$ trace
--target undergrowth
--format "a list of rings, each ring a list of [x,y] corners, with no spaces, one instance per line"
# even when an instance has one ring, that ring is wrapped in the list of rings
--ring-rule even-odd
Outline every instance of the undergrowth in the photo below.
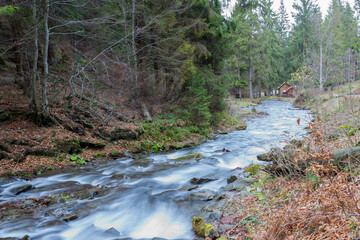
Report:
[[[253,193],[252,197],[242,198],[234,198],[226,211],[233,213],[226,218],[233,218],[238,227],[245,229],[247,239],[358,239],[360,235],[360,201],[360,179],[357,168],[350,159],[344,159],[340,168],[338,163],[334,163],[334,147],[325,135],[326,129],[319,118],[315,123],[309,123],[309,127],[312,133],[307,140],[308,148],[299,149],[294,161],[299,167],[305,160],[307,167],[302,174],[279,177],[271,177],[265,173],[258,176],[258,182],[248,190]],[[228,237],[231,232],[226,232]]]
[[[155,118],[153,122],[144,123],[143,127],[144,133],[138,145],[139,151],[147,151],[158,152],[171,149],[169,148],[180,148],[184,146],[180,143],[192,138],[195,142],[199,138],[208,137],[210,133],[211,129],[209,127],[205,128],[200,128],[199,126],[193,125],[186,121],[176,115],[167,114],[169,115],[161,115]]]

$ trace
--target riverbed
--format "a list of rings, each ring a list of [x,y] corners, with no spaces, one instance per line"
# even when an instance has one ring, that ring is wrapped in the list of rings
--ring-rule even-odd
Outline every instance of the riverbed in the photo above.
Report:
[[[61,196],[60,201],[35,211],[33,215],[18,216],[14,219],[1,221],[0,228],[0,237],[22,237],[27,234],[33,239],[72,239],[76,240],[89,239],[152,239],[156,237],[168,239],[194,239],[191,222],[192,216],[198,214],[200,208],[205,205],[208,199],[199,197],[206,195],[211,199],[221,194],[230,176],[242,176],[244,168],[251,164],[259,164],[264,163],[257,160],[256,156],[267,151],[272,147],[283,147],[290,139],[302,139],[306,133],[305,129],[311,117],[308,111],[295,108],[288,102],[276,101],[265,101],[257,106],[255,110],[269,113],[259,118],[249,120],[247,129],[217,136],[214,140],[210,140],[197,147],[189,148],[163,154],[145,155],[135,159],[123,158],[112,161],[107,161],[94,166],[85,166],[75,171],[60,173],[27,181],[19,179],[8,183],[3,183],[0,188],[0,203],[11,202],[21,198],[40,198],[51,195]],[[85,189],[92,189],[94,194],[83,198],[72,200],[72,195]],[[202,154],[202,158],[180,161],[174,161],[180,157],[194,153]],[[34,189],[15,195],[14,189],[30,183]],[[190,183],[192,178],[203,179],[209,179],[204,183]],[[68,215],[77,217],[65,221],[63,217]]]

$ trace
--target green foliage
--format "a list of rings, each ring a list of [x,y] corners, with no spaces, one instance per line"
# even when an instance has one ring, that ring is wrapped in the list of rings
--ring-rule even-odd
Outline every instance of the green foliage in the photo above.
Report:
[[[87,163],[86,162],[80,155],[74,154],[72,156],[71,154],[69,161],[71,161],[75,164],[73,165],[79,164],[83,165],[83,164]]]
[[[10,16],[14,15],[14,13],[18,10],[20,10],[20,7],[10,5],[6,5],[8,6],[0,7],[0,16],[2,15],[6,15]]]
[[[102,153],[96,153],[98,154],[94,154],[93,157],[97,159],[105,159],[107,157],[106,154]]]
[[[291,78],[289,82],[289,84],[298,86],[309,87],[307,88],[314,86],[315,84],[315,79],[312,73],[308,68],[304,66],[296,70],[296,72],[292,73],[291,74]]]
[[[190,121],[195,124],[201,129],[207,128],[211,125],[216,125],[220,122],[221,118],[221,112],[225,109],[225,105],[224,98],[227,94],[226,87],[220,84],[223,80],[222,77],[214,75],[211,70],[207,69],[198,72],[187,84],[187,88],[188,90],[184,97],[184,103],[185,109],[189,112],[188,116]]]
[[[306,181],[312,183],[313,190],[316,190],[320,185],[321,181],[320,177],[314,174],[314,172],[310,171],[306,174]]]
[[[348,125],[344,125],[339,127],[339,129],[345,130],[347,136],[353,136],[357,130],[350,124]]]
[[[250,176],[254,176],[258,174],[260,170],[261,169],[259,165],[253,164],[245,168],[244,172],[246,173],[250,173]]]

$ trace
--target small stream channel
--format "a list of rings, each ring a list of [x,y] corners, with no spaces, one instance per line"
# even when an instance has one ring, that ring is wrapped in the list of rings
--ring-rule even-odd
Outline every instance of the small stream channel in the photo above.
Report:
[[[246,130],[233,132],[226,135],[220,135],[214,140],[209,141],[197,147],[179,150],[175,152],[146,156],[146,159],[138,160],[124,158],[99,164],[95,166],[86,166],[76,171],[37,178],[30,181],[18,180],[2,184],[0,188],[0,203],[10,202],[18,198],[39,198],[49,195],[63,195],[65,199],[72,193],[85,189],[97,187],[102,189],[101,194],[81,200],[63,201],[38,210],[34,216],[23,216],[0,223],[0,237],[23,237],[26,233],[33,239],[72,239],[76,240],[89,239],[152,239],[156,237],[168,239],[193,239],[194,235],[192,231],[191,219],[206,202],[194,200],[194,193],[201,192],[221,194],[222,190],[227,184],[227,179],[232,175],[242,176],[243,168],[253,163],[262,163],[257,160],[256,156],[267,151],[272,147],[285,145],[286,140],[303,137],[310,117],[308,111],[297,109],[287,102],[275,101],[266,101],[256,107],[257,111],[262,111],[270,114],[247,122],[248,126]],[[204,157],[199,160],[176,162],[171,160],[191,153],[201,153]],[[198,184],[198,188],[188,191],[184,187],[192,186],[190,179],[195,178],[217,179],[203,184]],[[18,195],[13,194],[13,189],[26,184],[30,184],[36,188]],[[68,213],[78,215],[77,219],[66,222],[57,217]],[[223,147],[232,152],[222,152]],[[301,119],[300,125],[295,121]]]

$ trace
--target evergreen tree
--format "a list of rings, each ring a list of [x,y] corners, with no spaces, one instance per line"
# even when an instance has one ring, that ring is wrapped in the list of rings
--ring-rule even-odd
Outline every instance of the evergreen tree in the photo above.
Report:
[[[311,0],[299,0],[292,5],[295,10],[293,16],[295,20],[290,36],[291,41],[290,42],[291,66],[291,72],[293,72],[297,69],[304,65],[309,53],[308,51],[314,43],[314,36],[310,33],[314,32],[313,27],[314,27],[311,21],[315,13],[319,12],[319,7]]]

